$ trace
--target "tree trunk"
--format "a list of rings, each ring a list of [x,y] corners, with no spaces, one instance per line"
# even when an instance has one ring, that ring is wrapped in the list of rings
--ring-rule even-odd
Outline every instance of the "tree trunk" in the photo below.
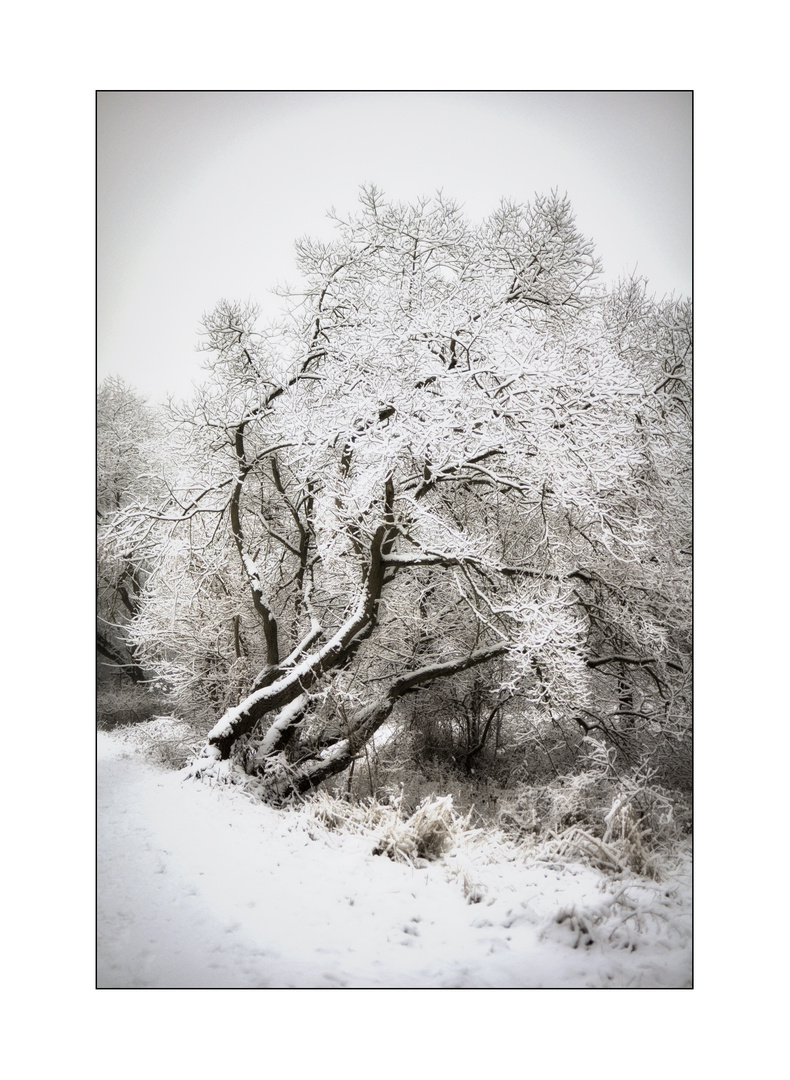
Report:
[[[269,745],[268,755],[259,755],[267,796],[275,801],[293,793],[303,793],[346,769],[390,715],[400,698],[425,687],[437,679],[447,677],[500,656],[506,651],[506,645],[497,645],[460,658],[407,673],[394,680],[378,699],[359,710],[351,719],[349,732],[346,737],[323,750],[317,757],[292,765],[275,756],[284,744],[278,737],[270,738],[271,728],[262,745]],[[283,736],[289,729],[288,717],[281,716],[272,728],[278,727]],[[491,713],[480,748],[484,741],[494,714]],[[301,722],[301,715],[294,710],[295,722]]]
[[[121,651],[97,631],[97,651],[114,664],[135,684],[143,681],[145,677],[143,670],[132,659],[125,657]]]

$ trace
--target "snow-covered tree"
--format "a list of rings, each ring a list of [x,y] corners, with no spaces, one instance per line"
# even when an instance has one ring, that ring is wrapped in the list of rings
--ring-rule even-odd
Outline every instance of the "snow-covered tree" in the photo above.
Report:
[[[141,498],[124,513],[124,526],[159,539],[134,635],[142,655],[177,683],[204,678],[209,656],[219,677],[218,717],[195,769],[203,772],[236,755],[276,793],[307,789],[346,768],[383,723],[406,715],[405,699],[422,703],[427,715],[449,702],[457,722],[466,709],[466,765],[480,752],[504,709],[523,739],[541,721],[578,740],[594,728],[623,752],[639,733],[682,740],[687,727],[689,508],[688,486],[690,313],[686,303],[655,304],[637,281],[604,291],[593,247],[577,230],[568,201],[553,194],[524,207],[505,202],[479,227],[467,222],[456,205],[442,197],[409,205],[390,203],[373,187],[363,189],[359,214],[336,221],[333,242],[299,241],[297,254],[303,287],[287,295],[283,321],[263,328],[253,306],[223,301],[205,318],[203,345],[212,377],[189,408],[180,410],[181,462],[157,501]]]
[[[97,396],[97,650],[102,664],[119,669],[136,684],[145,677],[129,635],[132,621],[139,614],[147,568],[145,546],[141,541],[140,524],[121,535],[116,529],[127,510],[146,501],[158,485],[152,472],[156,467],[157,451],[162,435],[161,423],[155,410],[149,407],[144,399],[119,378],[109,378],[102,383]]]

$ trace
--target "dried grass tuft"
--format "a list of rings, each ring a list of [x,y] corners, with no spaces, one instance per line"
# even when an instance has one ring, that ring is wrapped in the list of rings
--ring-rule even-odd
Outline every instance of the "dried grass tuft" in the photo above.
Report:
[[[304,813],[328,830],[344,830],[370,836],[374,841],[373,853],[385,855],[394,860],[413,864],[420,860],[437,860],[454,846],[468,825],[468,820],[454,813],[452,796],[430,797],[423,800],[415,812],[408,816],[403,812],[403,794],[383,803],[373,798],[361,803],[350,802],[321,791],[305,804]]]

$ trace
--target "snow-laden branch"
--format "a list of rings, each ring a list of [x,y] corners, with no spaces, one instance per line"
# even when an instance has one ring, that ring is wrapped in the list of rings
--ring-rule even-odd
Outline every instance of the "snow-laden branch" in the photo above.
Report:
[[[656,657],[639,657],[620,655],[611,655],[590,659],[586,661],[588,667],[595,668],[611,663],[622,663],[634,665],[646,665],[657,662]]]
[[[311,620],[311,628],[288,657],[276,665],[266,665],[255,677],[250,688],[250,695],[270,685],[287,673],[307,652],[310,647],[323,636],[323,629],[314,616]]]
[[[448,554],[437,552],[425,551],[419,554],[401,553],[392,553],[384,557],[382,561],[387,568],[437,566],[445,568],[468,566],[478,567],[492,573],[498,573],[508,577],[523,576],[559,580],[559,575],[549,573],[530,566],[509,565],[481,559],[479,555],[467,554]]]
[[[267,757],[276,752],[283,746],[296,727],[302,722],[308,708],[309,698],[307,694],[302,694],[280,710],[277,717],[268,730],[262,741],[256,754],[256,759],[261,762]]]

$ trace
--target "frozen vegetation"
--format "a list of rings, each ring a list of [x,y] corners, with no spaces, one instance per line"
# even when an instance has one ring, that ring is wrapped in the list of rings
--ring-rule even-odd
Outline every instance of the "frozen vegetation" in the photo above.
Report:
[[[466,828],[445,797],[430,804],[421,823],[379,805],[378,816],[342,804],[322,793],[295,810],[278,809],[255,800],[243,787],[195,780],[153,764],[127,734],[98,732],[98,987],[230,988],[234,987],[369,988],[685,987],[691,985],[691,866],[689,842],[666,849],[652,877],[563,856],[557,844],[514,844],[497,831]]]

